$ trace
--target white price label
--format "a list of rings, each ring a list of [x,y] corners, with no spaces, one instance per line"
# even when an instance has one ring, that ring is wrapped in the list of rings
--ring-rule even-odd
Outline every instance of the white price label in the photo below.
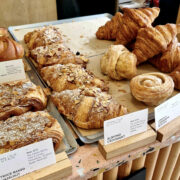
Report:
[[[26,146],[4,154],[0,155],[0,180],[11,180],[31,172],[50,165],[56,163],[56,160],[53,146],[52,139],[50,138],[46,140],[45,140],[29,145]]]
[[[18,60],[14,60],[8,61],[0,62],[0,83],[9,82],[19,80],[26,79],[26,77],[24,69],[24,65],[22,59],[16,59]]]
[[[148,109],[143,109],[145,110],[142,110],[132,113],[122,116],[115,118],[110,120],[104,121],[104,144],[106,145],[123,139],[143,132],[147,130],[148,113]]]
[[[171,98],[165,102],[155,108],[155,122],[156,130],[157,130],[167,124],[173,120],[177,117],[180,116],[180,93],[175,96]]]

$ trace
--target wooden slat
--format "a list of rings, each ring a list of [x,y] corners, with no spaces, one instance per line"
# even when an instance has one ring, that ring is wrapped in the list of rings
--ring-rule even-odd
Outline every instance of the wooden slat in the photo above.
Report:
[[[155,168],[154,175],[153,173],[153,178],[151,179],[156,180],[161,180],[161,178],[162,178],[165,167],[166,164],[168,159],[171,148],[172,145],[169,146],[164,148],[160,150],[159,154]]]
[[[89,179],[90,180],[103,180],[103,173],[101,173],[96,176]]]
[[[173,144],[171,150],[166,166],[164,172],[162,179],[163,180],[165,180],[170,179],[172,174],[177,161],[180,153],[180,142]]]
[[[132,173],[137,171],[143,168],[144,168],[145,164],[146,155],[144,156],[143,156],[134,160],[132,164],[132,168],[131,171]]]
[[[0,26],[6,27],[14,25],[19,25],[33,23],[46,21],[55,20],[57,19],[56,0],[2,0],[0,6],[0,13],[1,11],[0,20]]]
[[[117,179],[118,171],[118,167],[116,167],[108,171],[103,174],[103,180],[116,180]]]
[[[180,176],[180,154],[176,164],[173,172],[170,180],[179,180]]]
[[[145,163],[146,171],[146,180],[151,180],[152,178],[155,167],[157,160],[159,152],[159,150],[156,151],[147,155]]]
[[[118,179],[120,180],[124,178],[129,176],[131,171],[132,165],[132,161],[133,160],[129,161],[126,163],[120,166],[119,165],[118,174]]]

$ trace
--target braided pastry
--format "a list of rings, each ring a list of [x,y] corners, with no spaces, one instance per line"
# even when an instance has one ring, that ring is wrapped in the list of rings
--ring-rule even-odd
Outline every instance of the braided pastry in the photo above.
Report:
[[[118,28],[121,24],[122,19],[123,15],[119,12],[118,12],[114,15],[116,16],[113,16],[111,20],[106,23],[105,25],[100,27],[96,33],[96,37],[99,39],[110,40],[115,40],[116,38],[116,36]]]
[[[75,55],[74,53],[70,51],[70,49],[66,47],[62,44],[58,43],[53,43],[53,44],[45,46],[41,46],[34,49],[30,51],[29,56],[30,57],[36,62],[38,67],[40,68],[56,64],[69,64],[67,63],[78,64],[82,66],[82,67],[86,67],[86,63],[89,61],[83,56],[79,55]]]
[[[132,94],[137,100],[141,101],[150,106],[153,106],[158,105],[168,98],[169,97],[170,97],[174,89],[174,85],[173,81],[171,77],[162,73],[152,72],[154,73],[147,73],[140,75],[137,76],[132,79],[130,83],[130,86]]]
[[[137,68],[136,70],[136,64],[137,60],[135,55],[127,50],[123,45],[111,45],[107,52],[105,54],[102,58],[100,64],[102,73],[107,74],[110,78],[114,79],[119,80],[126,78],[126,79],[130,79],[136,75]]]
[[[61,93],[54,92],[52,96],[52,99],[54,103],[57,107],[60,113],[61,113],[74,122],[78,127],[86,129],[101,128],[103,127],[103,122],[106,120],[117,117],[123,115],[127,113],[127,109],[123,106],[120,105],[113,100],[112,99],[111,95],[107,94],[106,92],[102,92],[101,89],[95,87],[92,87],[88,88],[83,88],[71,90],[68,90],[60,92]]]
[[[162,72],[169,73],[173,71],[180,63],[180,46],[178,46],[178,42],[177,38],[174,38],[172,42],[169,45],[166,51],[158,55],[153,57],[153,58],[149,60],[149,62],[159,69]]]
[[[10,118],[5,121],[0,123],[0,127],[1,131],[0,136],[0,154],[31,144],[45,139],[52,138],[53,144],[56,151],[61,142],[64,135],[64,134],[57,120],[55,119],[46,112],[44,111],[39,111],[37,112],[28,112],[19,116],[15,116]]]
[[[3,61],[17,59],[22,58],[24,54],[24,50],[22,46],[22,45],[19,44],[12,39],[11,39],[8,37],[4,36],[0,36],[0,61]]]
[[[137,36],[134,49],[133,52],[137,57],[137,64],[139,64],[154,56],[159,54],[160,53],[164,52],[175,37],[176,36],[179,29],[179,25],[171,24],[167,24],[165,25],[159,25],[154,28],[155,27],[148,27],[140,29]]]
[[[30,49],[30,50],[40,46],[44,46],[52,44],[57,42],[58,43],[62,43],[62,39],[59,29],[55,27],[50,26],[46,26],[46,27],[41,28],[37,30],[31,31],[33,32],[28,32],[26,35],[25,33],[24,40],[27,45],[28,49]]]
[[[100,88],[104,90],[109,90],[104,82],[104,81],[97,78],[89,71],[81,67],[80,65],[70,64],[64,65],[58,64],[56,65],[45,67],[41,69],[41,73],[42,77],[53,90],[59,92],[68,89],[75,89],[79,87],[84,86],[88,87],[95,86]]]
[[[122,22],[118,27],[116,38],[116,44],[121,44],[125,45],[127,44],[136,38],[138,31],[141,28],[143,28],[151,25],[154,20],[159,14],[160,9],[156,7],[152,7],[154,8],[143,8],[135,9],[123,8],[123,10],[124,14],[121,22]]]

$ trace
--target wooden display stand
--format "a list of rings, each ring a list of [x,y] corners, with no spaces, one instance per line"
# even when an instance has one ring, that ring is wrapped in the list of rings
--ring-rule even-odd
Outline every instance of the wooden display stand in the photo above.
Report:
[[[65,152],[63,152],[56,155],[56,164],[54,164],[52,165],[41,169],[28,174],[23,176],[17,179],[20,180],[28,180],[37,179],[35,180],[41,179],[45,180],[52,179],[50,180],[59,179],[65,177],[66,177],[72,174],[72,166],[71,162],[68,158]]]
[[[106,160],[107,160],[111,158],[115,157],[121,154],[132,150],[146,145],[151,143],[155,141],[157,135],[152,128],[148,125],[148,127],[147,131],[133,136],[127,138],[114,143],[108,145],[104,145],[104,139],[99,140],[99,142],[98,147],[100,151]]]
[[[161,143],[162,142],[166,140],[172,136],[178,131],[180,130],[180,117],[177,117],[177,118],[167,124],[161,128],[157,130],[157,141],[158,139]],[[151,125],[154,130],[155,128],[155,123],[154,123]]]

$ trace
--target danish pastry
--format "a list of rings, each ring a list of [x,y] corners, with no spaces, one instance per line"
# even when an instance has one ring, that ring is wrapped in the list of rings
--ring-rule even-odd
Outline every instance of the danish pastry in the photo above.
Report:
[[[168,98],[169,97],[170,97],[174,89],[174,83],[171,77],[162,73],[154,72],[150,73],[146,73],[135,77],[130,81],[130,86],[132,94],[137,100],[141,101],[150,106],[154,106],[158,105]]]
[[[27,80],[23,80],[25,81],[18,81],[10,83],[6,83],[0,84],[0,120],[4,120],[10,117],[15,115],[19,115],[31,110],[35,111],[42,110],[46,107],[47,101],[46,97],[41,87],[35,85],[31,82]]]
[[[103,90],[109,90],[104,82],[104,81],[97,78],[89,71],[81,67],[80,65],[70,64],[64,65],[59,64],[55,65],[42,68],[41,71],[42,78],[46,81],[49,86],[55,91],[60,92],[67,89],[75,89],[79,87],[84,86],[88,87],[95,86],[100,88]]]
[[[110,78],[118,80],[124,79],[130,79],[136,75],[137,67],[136,69],[136,64],[137,60],[135,55],[127,50],[123,45],[111,45],[107,52],[105,54],[102,58],[100,63],[101,67],[101,70],[103,74],[107,74]]]
[[[107,94],[106,92],[102,92],[101,89],[95,87],[92,87],[88,88],[80,88],[72,90],[66,90],[59,93],[55,91],[52,95],[52,99],[54,103],[57,107],[60,113],[64,115],[69,119],[73,121],[76,126],[86,129],[101,128],[103,127],[103,122],[106,120],[119,116],[123,115],[127,113],[127,111],[126,107],[120,105],[112,99],[111,95]]]
[[[39,111],[37,112],[28,112],[19,116],[16,116],[9,118],[5,121],[0,123],[0,127],[1,131],[0,136],[0,154],[31,144],[48,138],[52,138],[55,150],[58,148],[62,140],[64,134],[59,124],[56,119],[55,119],[46,112],[44,111]]]

